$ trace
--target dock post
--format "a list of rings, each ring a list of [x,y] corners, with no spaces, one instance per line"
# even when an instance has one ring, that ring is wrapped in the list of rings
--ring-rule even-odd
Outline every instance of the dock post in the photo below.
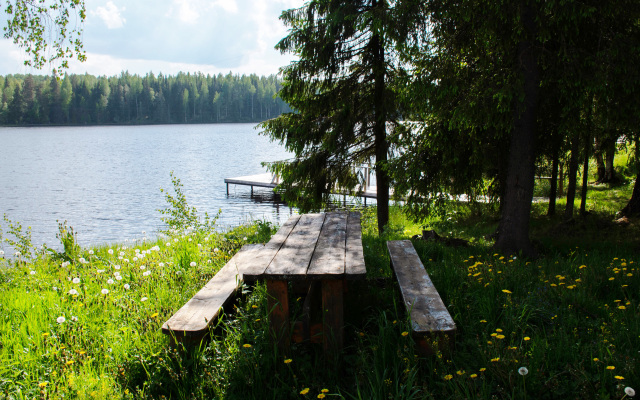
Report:
[[[226,186],[226,193],[228,197],[229,194],[229,185],[227,181]]]

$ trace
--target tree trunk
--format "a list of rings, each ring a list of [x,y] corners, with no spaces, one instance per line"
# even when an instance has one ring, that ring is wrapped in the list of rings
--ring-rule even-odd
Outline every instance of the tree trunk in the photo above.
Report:
[[[552,176],[551,176],[549,200],[547,216],[551,216],[555,215],[557,192],[558,169],[559,167],[559,156],[557,148],[554,151],[552,163]]]
[[[386,137],[386,131],[387,113],[385,107],[384,90],[385,92],[384,49],[378,35],[374,35],[372,39],[372,48],[375,53],[375,58],[373,69],[375,82],[374,91],[374,102],[375,124],[374,128],[376,164],[377,198],[377,208],[378,228],[379,234],[382,234],[389,221],[389,177],[386,169],[386,165],[388,150],[388,143]],[[379,3],[374,0],[373,5],[375,8]]]
[[[509,254],[521,252],[525,256],[535,256],[536,252],[529,238],[529,225],[535,173],[535,144],[537,111],[539,92],[539,71],[533,43],[535,36],[535,24],[533,12],[530,5],[524,3],[521,10],[523,24],[529,39],[518,44],[518,51],[519,69],[523,78],[524,88],[523,107],[514,106],[514,127],[510,144],[509,160],[505,194],[505,199],[495,247],[504,253]]]
[[[631,198],[627,204],[619,213],[623,216],[631,216],[640,214],[640,186],[639,182],[640,180],[637,176],[636,179],[633,190]]]
[[[594,149],[594,157],[596,162],[597,168],[597,177],[596,181],[599,183],[604,182],[605,176],[605,168],[604,159],[602,153],[602,142],[596,135]]]
[[[614,163],[614,159],[616,151],[616,146],[617,138],[612,138],[611,141],[607,142],[605,150],[605,173],[604,182],[614,182],[617,178],[615,174]]]
[[[588,168],[589,162],[590,144],[588,139],[585,148],[585,152],[583,170],[583,176],[581,192],[581,197],[580,214],[583,218],[586,214],[586,205],[588,185]]]
[[[575,196],[576,188],[577,176],[578,164],[579,140],[574,137],[571,150],[571,156],[569,164],[569,180],[567,189],[566,202],[566,206],[564,214],[564,220],[567,221],[571,220],[573,217]]]

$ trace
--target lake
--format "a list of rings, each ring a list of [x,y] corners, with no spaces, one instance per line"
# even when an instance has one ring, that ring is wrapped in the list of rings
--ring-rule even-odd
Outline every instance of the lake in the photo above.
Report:
[[[285,159],[290,156],[283,147],[258,134],[254,124],[213,124],[209,125],[184,125],[0,128],[0,212],[32,229],[33,243],[58,247],[56,220],[67,221],[78,233],[80,245],[109,243],[142,238],[145,230],[149,237],[163,227],[158,210],[168,206],[159,188],[172,189],[170,170],[181,180],[189,205],[196,207],[200,213],[215,215],[220,208],[222,213],[218,223],[221,227],[237,225],[251,218],[265,219],[277,223],[284,222],[294,211],[284,204],[268,189],[255,188],[253,197],[249,187],[230,185],[228,197],[223,179],[267,172],[259,163]],[[6,223],[0,222],[6,235]]]

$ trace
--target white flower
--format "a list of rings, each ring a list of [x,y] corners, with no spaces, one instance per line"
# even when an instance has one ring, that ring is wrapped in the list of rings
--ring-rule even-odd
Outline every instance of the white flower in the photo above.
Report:
[[[529,371],[528,370],[526,367],[521,367],[518,369],[518,373],[523,376],[527,375]]]
[[[182,276],[182,271],[178,270],[177,272],[176,270],[176,274],[180,276],[181,274]]]
[[[141,265],[140,268],[141,270],[145,270],[146,268],[146,266],[145,265]]]
[[[108,249],[108,254],[113,255],[114,253],[113,249]]]
[[[211,264],[213,262],[211,261],[213,260],[209,259],[208,258],[207,263]]]
[[[133,257],[133,262],[134,262],[138,261],[138,257]]]
[[[204,241],[207,242],[209,241],[209,237],[208,236],[204,238]]]
[[[160,267],[165,267],[165,264],[162,262],[161,262],[157,265]]]
[[[122,261],[125,263],[129,263],[130,262],[128,258],[127,260],[126,258]]]
[[[89,250],[88,254],[89,253],[91,255],[95,254],[94,253],[94,251],[93,250]]]
[[[145,271],[143,274],[143,276],[147,276],[151,274],[151,271]]]
[[[247,241],[247,237],[245,237],[247,236],[243,237],[243,241]]]
[[[192,238],[190,238],[189,237],[188,242],[192,242]]]
[[[179,240],[176,238],[174,238],[174,242],[178,242]]]
[[[130,285],[129,284],[125,284],[124,287],[124,289],[129,290],[130,289]]]
[[[3,250],[0,250],[0,256],[3,256],[5,253]]]
[[[77,284],[81,282],[80,278],[76,277],[77,278],[73,278],[72,282],[75,284]]]
[[[199,242],[197,245],[200,249],[202,246]]]
[[[225,237],[224,236],[222,240],[224,241],[227,241],[227,238]]]
[[[21,252],[17,251],[14,253],[14,256],[18,257],[21,256]]]
[[[35,275],[36,273],[36,271],[35,270],[31,270],[30,273],[31,275]]]
[[[191,267],[195,267],[197,265],[196,262],[192,261],[190,264]]]
[[[170,241],[169,243],[168,241],[166,244],[167,247],[170,247],[171,245]]]
[[[68,294],[71,295],[78,295],[78,291],[76,289],[72,289],[70,290],[69,290]]]
[[[72,315],[71,320],[76,322],[78,321],[78,317],[77,316],[73,316]]]
[[[54,286],[53,289],[55,292],[56,290],[57,292],[58,288]]]
[[[135,253],[137,254],[140,253],[140,249],[135,249]]]
[[[635,395],[636,394],[634,389],[630,387],[625,387],[625,389],[624,390],[626,395],[630,397],[634,397]]]
[[[119,251],[119,256],[124,256],[125,254],[122,250],[120,253]]]
[[[62,263],[61,266],[63,268],[65,268],[70,265],[70,262],[66,261]]]
[[[114,276],[119,276],[120,274],[120,272],[116,271],[115,273],[114,271]]]
[[[112,284],[114,283],[113,279],[109,279],[108,278],[107,283],[111,285]]]
[[[116,276],[116,280],[117,280],[119,281],[123,279],[122,276],[118,275]]]
[[[122,256],[118,256],[118,259],[121,260],[124,258]]]
[[[98,268],[97,273],[103,273],[106,271],[103,269],[99,269]]]
[[[217,248],[214,248],[214,252],[216,252],[216,253],[220,251],[219,248],[215,247]]]
[[[65,322],[66,320],[67,319],[63,316],[61,316],[56,319],[57,323],[61,324]]]
[[[84,264],[86,261],[82,256],[79,260],[80,263]]]
[[[146,297],[142,297],[141,300],[141,302],[144,302],[148,300],[148,298]]]
[[[109,290],[105,288],[104,287],[101,291],[101,293],[105,295],[109,293]]]

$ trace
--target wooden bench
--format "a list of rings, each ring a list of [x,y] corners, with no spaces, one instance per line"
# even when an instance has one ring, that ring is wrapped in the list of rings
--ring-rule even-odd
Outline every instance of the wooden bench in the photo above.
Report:
[[[218,273],[162,326],[162,332],[175,338],[177,342],[202,340],[207,334],[211,325],[215,322],[224,306],[230,302],[243,281],[243,269],[250,264],[264,246],[260,244],[246,244],[236,253]]]
[[[455,337],[456,327],[454,322],[427,273],[411,242],[407,240],[387,241],[391,262],[399,285],[403,302],[410,316],[412,333],[421,354],[426,355],[431,355],[435,352],[432,346],[433,341],[437,339],[439,349],[443,350],[453,345]]]

